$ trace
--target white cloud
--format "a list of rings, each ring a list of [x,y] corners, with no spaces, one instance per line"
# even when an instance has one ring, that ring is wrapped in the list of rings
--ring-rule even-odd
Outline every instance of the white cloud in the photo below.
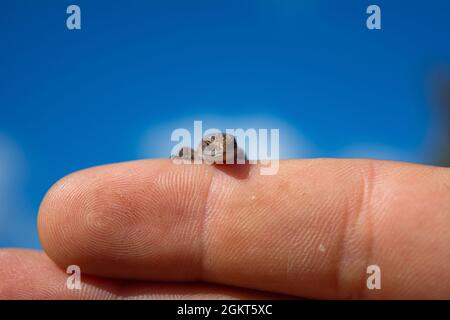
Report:
[[[202,120],[203,131],[213,128],[223,131],[227,129],[236,129],[240,128],[245,130],[250,128],[259,129],[269,129],[270,136],[270,129],[279,129],[280,133],[280,159],[299,158],[303,158],[311,156],[311,145],[294,126],[283,120],[269,116],[247,116],[237,117],[221,116],[200,115],[176,119],[162,124],[157,124],[151,127],[144,135],[139,148],[139,152],[138,156],[141,158],[169,158],[172,149],[177,143],[170,140],[172,131],[179,128],[185,128],[193,134],[195,120]],[[197,141],[192,142],[192,146],[197,146],[200,141],[197,136]]]
[[[25,170],[25,160],[16,144],[5,136],[0,134],[0,247],[9,246],[39,247],[39,243],[37,235],[35,216],[28,205],[22,190]]]

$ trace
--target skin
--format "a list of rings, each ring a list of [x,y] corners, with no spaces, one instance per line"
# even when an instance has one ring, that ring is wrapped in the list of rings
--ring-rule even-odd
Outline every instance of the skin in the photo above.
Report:
[[[96,167],[74,173],[60,180],[49,190],[40,207],[38,219],[39,234],[45,253],[27,250],[0,250],[0,297],[5,299],[36,298],[54,299],[165,298],[235,298],[252,299],[293,297],[314,298],[399,299],[450,299],[450,169],[404,163],[372,160],[317,159],[281,161],[279,173],[271,176],[262,176],[257,165],[251,166],[245,176],[238,178],[229,171],[206,165],[175,165],[169,160],[143,160]],[[73,264],[81,266],[83,290],[68,290],[65,286],[67,278],[66,267]],[[381,290],[369,290],[366,286],[368,266],[374,264],[381,268]]]

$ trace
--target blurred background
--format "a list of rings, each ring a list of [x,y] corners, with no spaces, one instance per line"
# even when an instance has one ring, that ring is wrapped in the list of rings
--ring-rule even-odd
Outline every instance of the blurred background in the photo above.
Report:
[[[36,230],[36,215],[41,200],[48,188],[60,178],[74,171],[96,165],[142,158],[168,157],[174,144],[169,137],[175,128],[193,129],[193,120],[202,120],[204,128],[280,128],[281,158],[342,157],[365,157],[444,165],[450,165],[450,131],[449,127],[450,95],[450,0],[392,1],[258,0],[102,1],[98,0],[50,1],[1,1],[0,10],[0,247],[21,247],[40,248]],[[81,30],[70,31],[66,27],[66,9],[71,3],[81,7]],[[381,7],[381,30],[368,30],[366,9],[371,3]]]

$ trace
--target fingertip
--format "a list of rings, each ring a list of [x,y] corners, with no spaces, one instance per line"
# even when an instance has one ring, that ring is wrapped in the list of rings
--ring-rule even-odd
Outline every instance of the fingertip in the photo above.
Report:
[[[132,277],[151,277],[163,278],[169,275],[170,278],[181,279],[195,277],[195,261],[199,261],[201,243],[197,236],[201,228],[204,205],[209,185],[210,171],[202,166],[176,166],[169,160],[143,160],[92,168],[74,173],[63,178],[50,188],[40,206],[38,221],[39,236],[45,252],[59,265],[64,268],[68,265],[75,264],[82,266],[87,272],[115,277],[120,276],[125,272]],[[186,266],[181,273],[177,267],[181,265]]]

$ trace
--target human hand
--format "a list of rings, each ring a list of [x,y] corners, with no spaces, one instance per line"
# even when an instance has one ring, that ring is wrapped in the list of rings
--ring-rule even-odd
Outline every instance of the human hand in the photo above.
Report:
[[[124,298],[277,298],[285,295],[309,298],[445,298],[450,299],[450,169],[387,161],[318,159],[281,161],[278,175],[261,176],[256,165],[250,167],[247,177],[233,176],[215,166],[201,165],[175,165],[169,160],[145,160],[95,167],[72,174],[62,179],[51,188],[42,203],[38,219],[39,234],[45,253],[28,250],[6,249],[0,251],[0,298],[89,299]],[[82,272],[82,290],[67,290],[65,269],[70,265],[79,265]],[[381,290],[368,290],[366,267],[374,264],[381,268]]]

